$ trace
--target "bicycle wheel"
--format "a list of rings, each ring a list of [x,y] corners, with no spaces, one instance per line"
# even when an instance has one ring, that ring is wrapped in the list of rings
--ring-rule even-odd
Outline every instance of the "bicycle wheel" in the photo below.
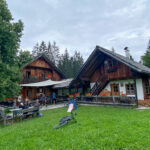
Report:
[[[59,121],[59,122],[63,122],[73,119],[69,116],[64,116],[66,117],[62,117]]]
[[[63,123],[58,125],[53,128],[56,129],[57,129],[67,124],[69,122],[67,121],[63,122]]]

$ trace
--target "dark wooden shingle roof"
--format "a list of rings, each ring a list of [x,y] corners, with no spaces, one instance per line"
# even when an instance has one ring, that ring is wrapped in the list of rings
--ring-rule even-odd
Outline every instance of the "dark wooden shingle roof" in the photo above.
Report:
[[[108,55],[113,58],[125,64],[131,68],[137,71],[138,72],[149,74],[150,74],[150,68],[149,68],[142,64],[132,60],[126,57],[121,55],[108,50],[99,46],[95,47],[101,52],[106,53],[104,54]]]
[[[40,58],[44,58],[47,62],[49,64],[54,68],[54,70],[58,72],[63,79],[66,79],[65,75],[60,71],[48,57],[43,53],[33,59],[32,61],[23,66],[23,68],[27,66],[36,60]]]
[[[111,51],[99,46],[96,46],[96,47],[89,57],[80,70],[77,74],[73,81],[70,84],[70,88],[72,85],[78,78],[81,74],[85,74],[86,70],[90,69],[87,67],[90,65],[95,65],[95,66],[99,64],[97,62],[97,64],[93,62],[93,59],[96,63],[97,60],[94,58],[99,57],[97,56],[101,54],[99,53],[104,54],[115,59],[120,62],[126,65],[135,71],[141,73],[150,75],[150,68],[147,67],[142,64],[132,60],[126,57],[116,53],[112,51]],[[97,67],[92,67],[95,68]]]

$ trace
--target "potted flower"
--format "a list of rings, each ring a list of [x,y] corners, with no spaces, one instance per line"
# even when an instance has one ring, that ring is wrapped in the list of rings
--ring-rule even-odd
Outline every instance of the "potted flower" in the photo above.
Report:
[[[102,96],[108,96],[108,94],[104,92],[103,92],[99,95]]]
[[[122,90],[120,93],[121,96],[127,96],[127,94],[125,92],[124,94]]]
[[[76,97],[80,97],[80,92],[76,93],[75,94]]]
[[[92,96],[92,93],[91,92],[88,92],[84,95],[88,97]]]
[[[92,93],[90,92],[88,92],[84,95],[86,96],[86,101],[92,101],[93,100],[92,95]]]
[[[73,98],[74,97],[72,93],[71,95],[70,93],[69,98]]]

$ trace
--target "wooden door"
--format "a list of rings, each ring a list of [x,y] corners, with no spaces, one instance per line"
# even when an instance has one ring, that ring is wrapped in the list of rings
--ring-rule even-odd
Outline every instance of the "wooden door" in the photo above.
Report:
[[[120,93],[119,84],[111,84],[111,95],[114,96],[120,96]]]

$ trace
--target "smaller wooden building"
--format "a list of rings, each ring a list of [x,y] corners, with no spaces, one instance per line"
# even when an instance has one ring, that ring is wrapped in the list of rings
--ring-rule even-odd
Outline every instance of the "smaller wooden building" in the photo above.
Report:
[[[45,81],[51,80],[50,81],[55,81],[55,84],[53,83],[54,86],[56,83],[57,81],[61,81],[66,79],[64,75],[49,59],[45,54],[41,54],[41,55],[35,58],[35,59],[24,66],[21,71],[23,76],[23,80],[21,82],[22,89],[21,93],[23,101],[25,99],[35,99],[41,93],[46,93],[44,94],[49,95],[56,89],[52,89],[52,84],[43,86],[43,85],[41,85],[43,83],[44,85],[44,80]],[[35,83],[41,83],[41,84],[37,85],[38,86],[32,86],[33,83],[35,85]]]
[[[99,46],[96,46],[96,47],[83,66],[75,78],[70,84],[70,88],[75,88],[73,87],[79,88],[83,87],[83,91],[91,91],[93,95],[97,95],[104,96],[104,95],[111,96],[126,96],[135,97],[138,101],[141,104],[146,103],[145,102],[150,104],[150,68],[147,67],[140,63],[133,61],[130,57],[126,57],[113,52]]]

